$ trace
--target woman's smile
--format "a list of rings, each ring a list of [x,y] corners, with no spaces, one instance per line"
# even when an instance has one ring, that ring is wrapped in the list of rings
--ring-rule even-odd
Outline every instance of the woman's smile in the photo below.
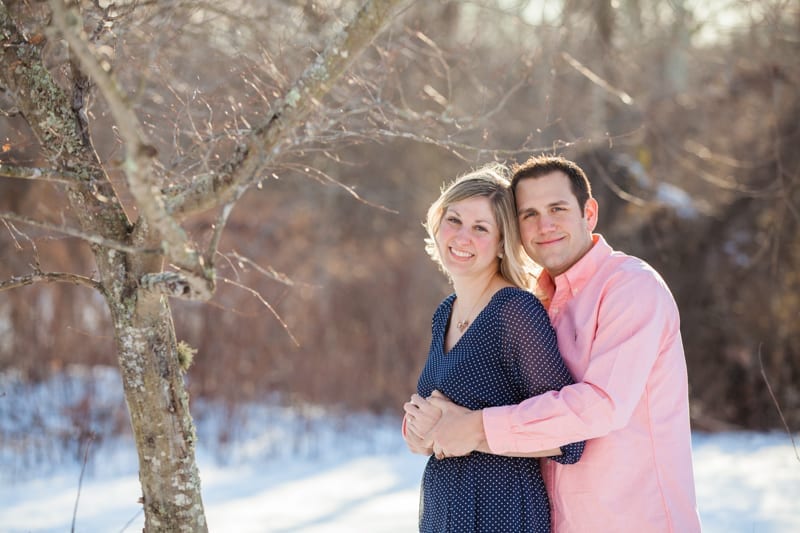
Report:
[[[457,257],[461,258],[468,259],[474,256],[474,254],[464,251],[452,247],[448,248],[450,249],[451,254],[456,256]]]

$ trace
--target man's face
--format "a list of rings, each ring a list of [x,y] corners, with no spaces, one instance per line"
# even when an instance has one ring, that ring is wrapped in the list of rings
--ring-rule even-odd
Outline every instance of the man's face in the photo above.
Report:
[[[569,178],[562,171],[556,171],[540,177],[523,179],[516,185],[516,198],[519,227],[524,248],[530,257],[539,264],[554,278],[567,270],[583,256],[593,246],[592,232],[597,222],[597,204],[593,197],[589,199],[583,211],[579,208],[577,200],[571,189]]]

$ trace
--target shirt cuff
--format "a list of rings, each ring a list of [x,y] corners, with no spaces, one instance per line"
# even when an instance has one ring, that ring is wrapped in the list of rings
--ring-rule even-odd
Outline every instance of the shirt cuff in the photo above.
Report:
[[[484,432],[487,444],[492,453],[499,454],[518,451],[515,441],[511,435],[510,410],[506,405],[501,407],[490,407],[482,409],[483,417]]]

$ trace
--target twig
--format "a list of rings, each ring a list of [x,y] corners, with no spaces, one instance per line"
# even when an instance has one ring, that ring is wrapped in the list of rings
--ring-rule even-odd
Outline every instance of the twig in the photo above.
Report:
[[[292,333],[288,326],[273,307],[268,303],[260,293],[253,289],[237,282],[226,278],[222,278],[223,281],[249,292],[253,295],[265,306],[266,306],[279,322],[293,342],[297,347],[301,346],[299,342]]]
[[[240,279],[240,276],[237,265],[234,264],[230,257],[227,256],[227,254],[223,254],[222,252],[216,251],[216,254],[222,257],[228,264],[235,276],[236,276],[237,280]]]
[[[18,250],[22,250],[22,248],[14,235],[14,233],[18,234],[19,236],[27,241],[31,247],[33,258],[33,266],[35,272],[41,272],[39,253],[35,240],[25,233],[21,231],[12,223],[6,220],[2,220],[11,233]]]
[[[120,531],[120,533],[124,533],[124,532],[136,519],[143,511],[143,508],[142,508],[134,514],[134,515],[123,527]]]
[[[104,293],[105,289],[99,282],[93,279],[75,274],[58,272],[43,272],[36,270],[34,273],[26,276],[14,277],[4,281],[0,281],[0,292],[33,284],[34,283],[45,281],[50,282],[66,282],[89,287]]]
[[[92,441],[93,441],[94,435],[90,434],[87,442],[79,478],[78,488],[77,493],[76,500],[74,508],[72,520],[71,533],[75,532],[76,519],[82,484],[83,478],[88,460],[88,456]]]
[[[15,226],[8,221],[0,217],[4,224],[8,230],[15,247],[18,250],[22,250],[22,247],[16,237],[15,233],[21,233]]]
[[[206,263],[213,266],[223,231],[234,206],[234,202],[228,202],[223,206],[214,226],[212,237],[209,243],[205,256],[204,256]]]
[[[277,271],[270,267],[262,267],[248,257],[243,256],[235,251],[229,252],[235,259],[241,263],[245,263],[249,265],[254,269],[266,277],[290,287],[299,286],[303,286],[313,288],[318,288],[319,286],[311,284],[296,282],[283,273]]]
[[[77,173],[66,171],[59,171],[52,169],[11,165],[0,163],[0,176],[10,178],[34,180],[41,180],[49,182],[54,182],[66,184],[72,184],[77,180],[82,179]]]
[[[38,221],[31,218],[8,212],[0,212],[0,219],[13,221],[26,224],[37,228],[55,231],[62,234],[82,239],[90,243],[117,250],[124,252],[137,254],[142,253],[160,254],[164,252],[160,249],[150,249],[138,248],[90,234],[71,228],[63,226],[58,226]]]
[[[798,449],[791,431],[782,411],[778,401],[774,393],[767,377],[763,363],[761,351],[763,345],[759,343],[758,356],[761,374],[767,387],[767,389],[776,407],[781,420],[792,443],[793,448],[798,461],[800,461],[800,453],[798,453]]]
[[[305,174],[321,183],[330,183],[344,190],[357,200],[362,203],[369,206],[392,214],[399,214],[399,211],[390,208],[380,204],[374,203],[360,196],[356,191],[354,187],[347,185],[318,169],[298,164],[286,164],[285,168],[291,169]]]
[[[617,97],[621,102],[627,105],[632,105],[635,101],[624,91],[614,87],[604,79],[566,52],[562,52],[562,57],[577,71],[591,81],[591,82]]]

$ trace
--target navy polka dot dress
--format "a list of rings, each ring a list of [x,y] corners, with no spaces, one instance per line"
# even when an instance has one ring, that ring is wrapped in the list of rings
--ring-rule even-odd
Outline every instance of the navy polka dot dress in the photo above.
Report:
[[[574,382],[558,351],[555,334],[543,305],[532,294],[519,288],[507,287],[496,292],[486,306],[449,352],[444,351],[445,338],[455,296],[451,295],[442,302],[434,315],[432,323],[432,340],[428,359],[418,382],[418,394],[426,397],[437,389],[458,404],[474,410],[492,406],[515,404],[529,397],[562,387]],[[467,456],[439,460],[431,456],[424,471],[420,506],[420,531],[427,533],[462,532],[550,532],[549,502],[537,459],[505,457],[474,452]],[[584,442],[562,446],[562,455],[552,458],[562,463],[574,463],[581,457]]]

